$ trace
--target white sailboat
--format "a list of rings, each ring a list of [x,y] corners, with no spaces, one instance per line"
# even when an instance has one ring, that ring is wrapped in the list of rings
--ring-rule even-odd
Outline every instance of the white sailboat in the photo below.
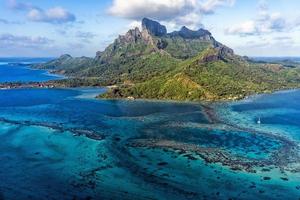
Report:
[[[257,124],[261,124],[261,119],[260,116],[257,122]]]

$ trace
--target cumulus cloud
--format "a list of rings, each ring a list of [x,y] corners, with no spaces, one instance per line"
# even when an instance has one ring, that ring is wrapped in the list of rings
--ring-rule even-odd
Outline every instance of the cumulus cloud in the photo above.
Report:
[[[128,26],[128,27],[126,27],[126,30],[127,32],[127,28],[131,29],[133,29],[137,27],[140,29],[142,29],[142,25],[140,21],[138,20],[133,20]]]
[[[12,46],[16,47],[20,47],[33,48],[51,45],[53,42],[53,40],[51,40],[45,37],[34,37],[24,36],[9,34],[1,34],[0,37],[0,47]]]
[[[18,2],[15,0],[8,0],[8,4],[7,2],[9,8],[11,9],[18,10],[27,10],[37,8],[31,4],[27,3]]]
[[[60,24],[58,23],[74,22],[76,19],[75,15],[74,15],[63,8],[59,7],[55,7],[44,11],[45,10],[39,9],[32,9],[28,12],[27,16],[29,20],[39,22],[56,23]]]
[[[196,3],[196,0],[130,0],[126,1],[122,0],[114,0],[112,6],[109,10],[110,14],[121,17],[140,20],[144,17],[148,17],[155,18],[159,20],[166,20],[171,19],[181,14],[185,14],[191,9],[193,9]]]
[[[296,26],[300,26],[300,17],[298,17],[294,22],[294,23]]]
[[[255,19],[246,21],[239,24],[234,25],[226,29],[225,32],[228,34],[238,35],[242,36],[253,35],[258,35],[275,32],[280,32],[284,31],[288,29],[290,25],[284,17],[278,12],[270,12],[266,4],[264,3],[259,5],[259,10],[258,14]]]
[[[281,37],[276,37],[272,38],[264,37],[259,40],[250,40],[246,42],[235,47],[236,51],[243,55],[256,56],[280,56],[280,57],[289,55],[292,56],[297,56],[298,52],[299,52],[300,48],[299,44],[295,43],[294,39],[292,37],[286,36],[279,36]],[[281,50],[284,49],[284,52]]]
[[[250,21],[246,21],[240,24],[232,26],[232,27],[226,29],[226,33],[231,34],[249,35],[251,35],[257,33],[257,31],[256,22],[253,20],[248,20]]]
[[[43,22],[47,23],[58,24],[77,21],[76,20],[76,16],[63,8],[58,6],[59,7],[48,8],[50,9],[45,10],[39,7],[32,5],[33,4],[23,3],[18,2],[15,0],[9,0],[8,3],[9,8],[16,10],[23,11],[27,12],[27,17],[30,21],[39,22]]]
[[[200,9],[203,13],[207,14],[211,14],[214,13],[214,12],[217,7],[224,6],[233,6],[235,2],[235,0],[206,0],[208,1],[204,2],[200,5]]]
[[[236,0],[126,0],[128,1],[120,0],[113,0],[112,6],[109,8],[108,13],[112,15],[128,19],[135,20],[140,20],[144,17],[147,17],[166,22],[177,26],[186,25],[190,27],[200,27],[201,23],[202,16],[205,15],[214,13],[217,8],[223,6],[232,6]]]

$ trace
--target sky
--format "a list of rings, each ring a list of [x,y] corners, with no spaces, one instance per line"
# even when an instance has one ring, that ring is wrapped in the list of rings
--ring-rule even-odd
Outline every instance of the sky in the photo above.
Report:
[[[169,32],[180,29],[184,25],[194,30],[201,28],[209,30],[218,41],[234,49],[237,54],[249,56],[300,56],[300,0],[294,0],[83,0],[0,0],[0,57],[56,57],[62,54],[70,54],[74,56],[95,56],[97,51],[102,51],[120,35],[126,33],[130,28],[139,27],[142,18],[147,17],[158,21],[167,26]]]

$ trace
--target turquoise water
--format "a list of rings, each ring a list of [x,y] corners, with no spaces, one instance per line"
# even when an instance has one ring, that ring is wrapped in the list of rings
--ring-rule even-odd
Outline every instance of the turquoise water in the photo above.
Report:
[[[44,70],[34,70],[29,68],[29,65],[34,63],[43,62],[44,62],[50,59],[43,58],[45,59],[29,59],[5,58],[0,58],[0,83],[9,82],[32,82],[54,80],[58,79],[62,79],[64,77],[60,76],[51,74]]]
[[[101,88],[84,88],[80,89],[26,89],[0,90],[0,199],[12,200],[27,199],[131,199],[247,199],[300,199],[300,157],[299,142],[300,90],[257,96],[238,102],[207,105],[196,103],[184,103],[149,101],[97,100],[92,97],[106,90]],[[257,124],[257,118],[261,118],[261,125]]]

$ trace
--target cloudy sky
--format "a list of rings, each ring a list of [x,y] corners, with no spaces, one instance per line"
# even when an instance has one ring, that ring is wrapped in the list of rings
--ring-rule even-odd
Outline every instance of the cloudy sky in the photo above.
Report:
[[[124,34],[130,27],[139,26],[141,18],[148,17],[160,21],[167,26],[168,31],[173,31],[184,25],[195,30],[203,27],[209,30],[217,40],[233,48],[238,54],[252,56],[300,56],[300,0],[294,0],[86,0],[82,1],[66,0],[0,0],[0,57],[14,56],[37,57],[54,57],[66,53],[76,56],[94,56],[96,51],[102,50],[120,34]]]

